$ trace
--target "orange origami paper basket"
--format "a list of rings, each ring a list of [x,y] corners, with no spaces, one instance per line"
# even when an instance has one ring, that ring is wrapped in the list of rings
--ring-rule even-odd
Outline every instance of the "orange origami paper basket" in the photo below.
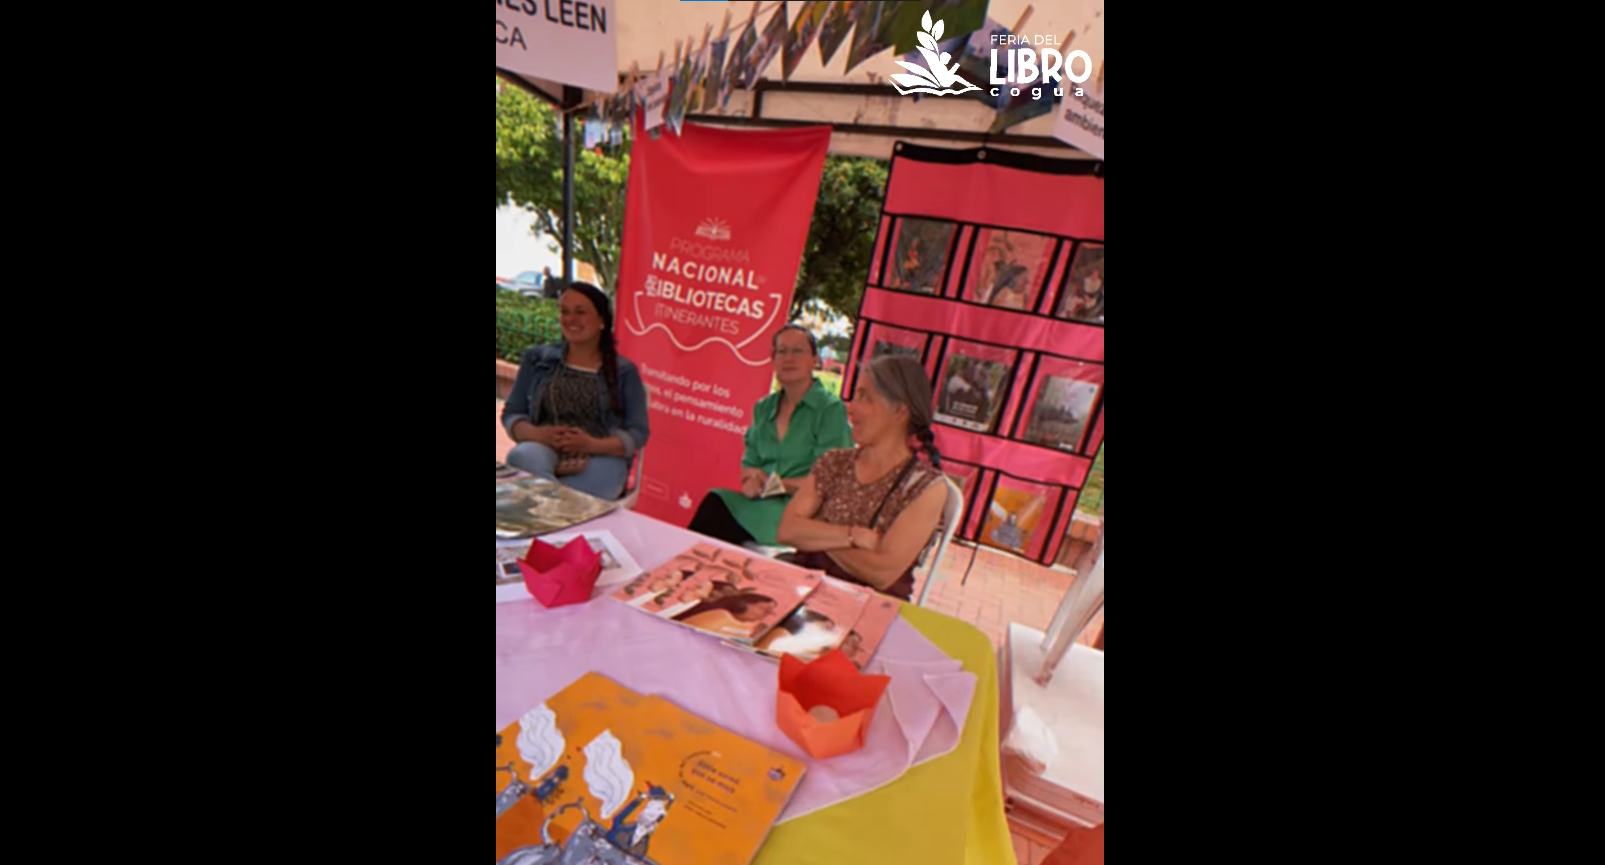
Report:
[[[559,548],[535,538],[526,554],[518,563],[527,590],[546,607],[550,608],[583,603],[589,600],[601,570],[601,558],[582,537],[577,537]]]
[[[864,739],[878,703],[890,680],[890,676],[862,674],[840,649],[833,649],[807,665],[789,654],[781,657],[776,708],[776,724],[788,737],[812,757],[825,758],[853,752],[863,747]],[[809,710],[821,705],[830,707],[839,716],[836,721],[823,722],[811,715]]]

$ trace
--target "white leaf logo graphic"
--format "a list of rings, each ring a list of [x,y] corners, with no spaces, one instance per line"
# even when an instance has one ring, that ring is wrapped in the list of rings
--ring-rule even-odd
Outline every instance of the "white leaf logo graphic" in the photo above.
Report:
[[[926,69],[914,63],[898,60],[897,63],[911,72],[919,76],[921,80],[930,86],[936,86],[938,83],[934,75]],[[892,77],[902,80],[907,79],[908,76],[897,75]]]
[[[939,41],[945,29],[945,23],[941,21],[932,22],[929,10],[925,10],[921,20],[924,32],[916,33],[920,53],[928,64],[928,69],[917,64],[902,60],[894,61],[909,72],[890,75],[894,87],[902,96],[917,93],[936,95],[956,95],[982,89],[958,75],[959,64],[955,61],[950,68],[947,64],[953,59],[949,53],[940,51]]]

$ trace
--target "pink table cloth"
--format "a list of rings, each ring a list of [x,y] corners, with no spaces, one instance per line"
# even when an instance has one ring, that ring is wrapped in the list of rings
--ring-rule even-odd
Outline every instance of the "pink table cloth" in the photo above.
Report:
[[[779,730],[774,721],[778,664],[719,643],[716,639],[628,608],[603,596],[581,605],[548,610],[534,600],[497,604],[497,730],[504,728],[587,671],[597,671],[638,692],[663,696],[685,709],[738,734],[808,762],[809,769],[778,823],[788,821],[894,782],[912,766],[951,752],[959,743],[977,679],[900,618],[892,624],[868,671],[892,676],[860,751],[820,761],[808,757]],[[646,571],[654,568],[705,537],[623,509],[568,531],[610,531]]]

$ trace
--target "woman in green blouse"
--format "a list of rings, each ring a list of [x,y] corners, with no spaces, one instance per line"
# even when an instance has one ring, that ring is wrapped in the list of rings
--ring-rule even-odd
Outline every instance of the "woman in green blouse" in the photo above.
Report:
[[[828,393],[812,373],[817,365],[817,343],[813,334],[800,325],[792,324],[779,329],[774,338],[774,372],[781,389],[760,400],[753,409],[745,438],[741,490],[714,489],[704,498],[688,529],[735,544],[754,542],[773,546],[780,518],[799,481],[807,477],[816,459],[828,450],[854,446],[845,408],[839,398]],[[770,473],[777,473],[787,491],[765,499],[762,493]]]

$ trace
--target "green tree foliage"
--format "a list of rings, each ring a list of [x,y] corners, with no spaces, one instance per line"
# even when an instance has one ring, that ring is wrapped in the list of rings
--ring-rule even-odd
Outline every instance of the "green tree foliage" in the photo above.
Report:
[[[1077,510],[1102,519],[1103,513],[1104,465],[1104,448],[1101,443],[1094,464],[1082,491],[1077,501]]]
[[[827,159],[798,277],[791,313],[794,318],[809,299],[818,298],[843,315],[856,319],[878,231],[882,197],[887,181],[887,165],[875,159],[831,156]]]
[[[560,117],[552,107],[521,89],[497,80],[497,206],[511,202],[534,213],[537,230],[561,242],[563,231],[563,147]],[[575,222],[574,258],[594,266],[605,288],[612,290],[616,286],[619,252],[624,216],[624,193],[629,167],[628,137],[622,146],[610,152],[608,148],[576,151],[574,186]],[[583,135],[583,121],[577,119],[574,126],[575,135]]]

